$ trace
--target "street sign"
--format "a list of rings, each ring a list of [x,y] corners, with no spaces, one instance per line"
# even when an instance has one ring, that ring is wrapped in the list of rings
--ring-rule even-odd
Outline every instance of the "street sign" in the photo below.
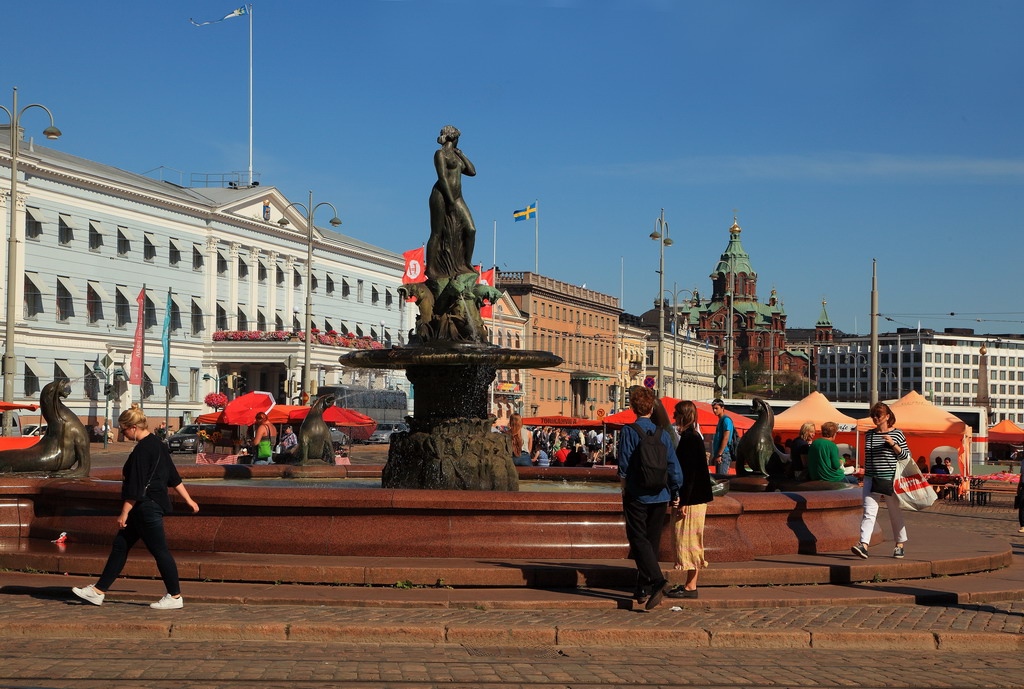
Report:
[[[656,381],[653,376],[648,376],[644,379],[643,384],[644,386],[650,389],[654,389]]]
[[[724,374],[720,374],[716,379],[716,387],[722,390],[726,389],[727,383],[727,378]]]
[[[599,418],[603,418],[606,414],[606,413],[605,409],[601,408],[600,407],[597,411],[597,417]]]
[[[106,354],[100,362],[103,368],[109,370],[114,361],[110,355]]]

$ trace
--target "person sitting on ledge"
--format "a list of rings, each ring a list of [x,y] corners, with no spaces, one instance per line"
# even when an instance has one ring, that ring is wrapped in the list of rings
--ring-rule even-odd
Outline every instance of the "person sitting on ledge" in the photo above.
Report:
[[[820,481],[843,482],[858,484],[856,477],[846,475],[839,455],[838,448],[833,439],[838,431],[838,424],[831,422],[827,422],[822,425],[822,437],[816,439],[810,444],[807,454],[807,471],[808,479],[812,481]]]

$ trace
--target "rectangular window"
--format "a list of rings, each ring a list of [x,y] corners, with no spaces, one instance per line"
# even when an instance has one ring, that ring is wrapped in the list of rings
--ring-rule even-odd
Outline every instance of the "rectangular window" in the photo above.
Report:
[[[944,384],[944,392],[951,392],[951,383],[947,382],[945,383]]]
[[[944,371],[944,378],[948,378],[952,377],[952,372],[951,368],[945,368]]]
[[[364,281],[360,279],[361,280],[357,280],[357,296],[356,298],[359,303],[363,302],[364,298]]]
[[[249,270],[248,265],[244,259],[239,255],[237,266],[237,276],[239,280],[245,280],[248,278]]]
[[[953,386],[953,392],[959,393],[961,391],[960,388],[960,383],[954,383]]]
[[[87,314],[89,323],[97,323],[103,319],[103,302],[101,297],[93,286],[89,285],[87,288]]]
[[[217,275],[225,275],[228,270],[228,263],[226,258],[221,251],[217,251],[216,265]]]
[[[343,278],[342,281],[342,298],[349,299],[351,290],[350,285],[347,279]]]
[[[90,221],[88,246],[90,251],[96,252],[100,251],[103,245],[103,235],[100,231],[97,221]]]
[[[388,309],[392,308],[394,299],[393,294],[389,289],[385,289],[385,305]]]
[[[73,298],[71,294],[61,281],[58,281],[57,286],[56,298],[57,318],[59,322],[66,322],[74,316],[74,307]]]
[[[285,283],[285,277],[283,269],[278,265],[276,268],[276,284],[280,286]]]
[[[310,290],[313,292],[317,292],[319,285],[319,281],[316,273],[310,273]]]
[[[148,330],[156,326],[158,322],[157,319],[155,303],[149,296],[146,296],[144,304],[144,326],[146,330]]]
[[[944,355],[944,363],[951,363],[951,354],[947,353],[945,354]]]
[[[257,278],[259,283],[265,283],[267,279],[267,269],[266,264],[262,261],[258,261]]]
[[[335,285],[334,281],[329,273],[326,277],[326,293],[329,295],[333,294],[335,289]]]
[[[131,242],[124,228],[118,228],[117,241],[117,254],[120,256],[124,256],[131,252]]]
[[[954,370],[953,368],[953,377],[956,378],[960,378],[960,372],[961,372],[959,368],[955,368]]]
[[[204,258],[202,253],[197,246],[193,246],[192,257],[192,269],[195,271],[199,271],[203,269],[204,263]]]
[[[26,397],[33,397],[39,393],[40,387],[39,375],[31,366],[27,358],[25,362],[24,389],[24,393]],[[35,365],[34,359],[32,364]]]
[[[925,363],[932,362],[932,353],[930,352],[926,352],[925,355]]]
[[[925,367],[925,376],[929,376],[928,377],[932,376],[932,367]]]
[[[226,311],[222,304],[218,303],[216,306],[215,318],[216,322],[216,330],[227,330],[228,326]]]
[[[376,286],[371,286],[371,304],[376,306],[379,302],[379,292]]]
[[[953,363],[957,364],[961,363],[961,355],[959,354],[954,354],[953,357]]]
[[[203,313],[200,305],[193,300],[191,307],[191,332],[193,336],[201,335],[204,330],[204,324]]]
[[[70,217],[63,214],[60,214],[58,220],[58,241],[60,245],[65,246],[71,244],[74,238],[74,232],[71,223]]]
[[[121,289],[117,289],[115,295],[115,323],[117,327],[124,327],[131,322],[131,312],[129,300],[124,295]]]
[[[43,230],[42,215],[39,209],[30,207],[26,208],[25,221],[25,233],[27,238],[37,240],[42,236]]]
[[[152,262],[156,256],[156,247],[149,234],[144,236],[143,255],[144,260]]]
[[[24,280],[24,317],[33,319],[43,312],[43,306],[42,293],[33,280],[26,276]]]
[[[169,242],[168,247],[168,260],[170,265],[177,266],[181,261],[181,250],[173,242]]]
[[[293,272],[293,288],[298,289],[302,287],[302,278],[301,274],[297,268]]]

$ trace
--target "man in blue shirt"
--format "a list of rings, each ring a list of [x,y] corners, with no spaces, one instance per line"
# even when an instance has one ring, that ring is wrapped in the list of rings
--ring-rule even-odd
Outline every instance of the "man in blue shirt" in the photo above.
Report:
[[[660,566],[658,556],[661,534],[666,518],[667,506],[670,500],[678,501],[678,494],[682,484],[682,472],[675,454],[671,435],[664,430],[660,430],[661,442],[666,446],[668,473],[668,485],[656,490],[643,489],[638,470],[630,471],[630,462],[639,462],[638,448],[642,440],[635,429],[627,425],[622,428],[617,452],[627,540],[638,571],[635,598],[649,610],[655,608],[663,599],[669,584]],[[653,390],[635,386],[630,393],[630,407],[638,417],[636,424],[647,433],[658,433],[659,429],[651,419],[656,399]]]
[[[734,422],[727,416],[723,400],[715,399],[712,403],[712,412],[719,417],[712,445],[713,460],[716,466],[715,473],[722,475],[728,474],[732,459],[730,448],[730,443],[732,439],[732,435],[735,431]]]

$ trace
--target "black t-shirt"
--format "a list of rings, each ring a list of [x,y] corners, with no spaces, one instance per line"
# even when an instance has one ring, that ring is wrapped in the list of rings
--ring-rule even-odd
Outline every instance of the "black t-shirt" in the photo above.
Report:
[[[806,462],[810,447],[809,443],[799,436],[792,441],[790,451],[790,458],[794,471],[803,471],[806,466]]]
[[[165,512],[172,512],[168,489],[183,483],[171,459],[168,449],[154,433],[150,433],[138,442],[123,467],[122,500],[132,500],[137,502],[147,498],[152,500],[162,507]]]

